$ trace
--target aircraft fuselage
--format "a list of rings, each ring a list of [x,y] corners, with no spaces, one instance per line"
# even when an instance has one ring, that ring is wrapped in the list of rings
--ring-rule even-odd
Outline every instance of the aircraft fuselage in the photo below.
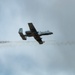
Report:
[[[47,31],[44,32],[37,32],[37,33],[39,36],[46,35],[50,35],[54,33]],[[24,36],[32,37],[33,35],[37,35],[36,34],[35,32],[28,31],[24,32],[27,34]]]

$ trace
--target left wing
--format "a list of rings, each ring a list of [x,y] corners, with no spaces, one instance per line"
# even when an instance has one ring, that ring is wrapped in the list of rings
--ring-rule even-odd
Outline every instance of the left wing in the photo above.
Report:
[[[37,38],[34,39],[40,44],[43,44],[45,42],[43,41],[42,41],[40,37],[39,39]]]
[[[41,37],[37,34],[38,35],[34,36],[35,40],[40,44],[43,44],[45,42],[41,40],[43,39],[41,38],[39,38]]]

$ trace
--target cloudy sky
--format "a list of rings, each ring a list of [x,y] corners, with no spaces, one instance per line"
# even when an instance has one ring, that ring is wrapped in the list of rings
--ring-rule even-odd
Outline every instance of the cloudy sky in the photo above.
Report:
[[[0,75],[75,75],[75,37],[75,1],[73,0],[0,0],[0,41],[12,41],[9,43],[0,44]],[[50,36],[44,36],[42,37],[45,42],[43,45],[39,45],[33,38],[27,38],[28,40],[23,42],[18,33],[18,31],[20,27],[23,28],[24,31],[29,30],[27,23],[32,22],[35,26],[38,31],[44,31],[48,30],[53,32],[54,34]]]

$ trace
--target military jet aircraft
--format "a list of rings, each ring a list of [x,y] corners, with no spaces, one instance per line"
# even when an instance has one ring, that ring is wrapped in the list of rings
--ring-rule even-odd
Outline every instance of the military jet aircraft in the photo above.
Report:
[[[20,28],[18,34],[19,32],[19,34],[23,40],[27,40],[26,37],[32,37],[33,36],[36,41],[40,44],[43,44],[45,42],[41,40],[43,39],[39,36],[46,35],[50,35],[54,33],[49,31],[42,32],[38,32],[35,28],[33,24],[34,23],[28,23],[28,25],[30,29],[30,31],[26,31],[26,33],[25,31],[26,35],[23,34],[23,30],[24,29]]]

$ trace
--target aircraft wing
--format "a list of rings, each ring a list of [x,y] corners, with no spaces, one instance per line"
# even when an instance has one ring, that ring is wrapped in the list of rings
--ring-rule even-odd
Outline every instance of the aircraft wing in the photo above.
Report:
[[[39,44],[43,44],[45,42],[43,42],[41,37],[39,36],[37,31],[32,23],[28,23],[30,29],[33,35],[33,36],[35,39]]]
[[[43,44],[45,42],[41,40],[43,39],[37,34],[38,35],[34,36],[35,40],[40,44]]]
[[[37,30],[36,29],[32,23],[28,23],[29,27],[32,33],[33,32],[37,32]]]

